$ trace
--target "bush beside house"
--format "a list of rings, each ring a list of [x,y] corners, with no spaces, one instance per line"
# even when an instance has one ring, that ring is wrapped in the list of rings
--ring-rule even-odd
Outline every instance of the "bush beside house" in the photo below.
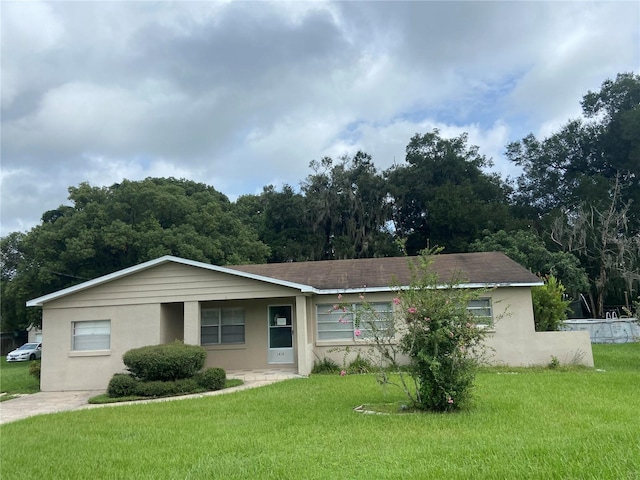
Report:
[[[138,348],[127,351],[123,356],[123,360],[130,373],[117,373],[111,378],[107,390],[107,396],[117,398],[133,396],[148,397],[157,397],[195,393],[204,391],[219,390],[225,387],[226,373],[222,368],[209,368],[202,371],[206,357],[206,351],[200,346],[188,345],[178,341],[171,344],[148,346]]]

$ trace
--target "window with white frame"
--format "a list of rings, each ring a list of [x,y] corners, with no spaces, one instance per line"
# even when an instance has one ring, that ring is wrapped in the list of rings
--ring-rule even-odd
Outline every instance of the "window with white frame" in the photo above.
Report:
[[[322,341],[349,340],[371,338],[374,329],[379,332],[386,329],[385,336],[393,336],[387,329],[392,328],[392,307],[390,302],[381,302],[377,303],[369,303],[370,312],[366,313],[361,304],[354,304],[336,309],[334,305],[328,304],[319,304],[316,308],[317,340]],[[360,321],[357,326],[356,316],[360,316]],[[359,330],[360,335],[356,335],[356,330]]]
[[[78,351],[105,350],[110,350],[110,320],[96,320],[92,321],[78,321],[72,322],[72,351]]]
[[[203,308],[201,311],[201,345],[228,344],[240,344],[245,343],[245,316],[243,308]]]
[[[493,325],[492,309],[491,298],[478,298],[470,301],[467,308],[470,313],[475,317],[475,322],[479,325]]]

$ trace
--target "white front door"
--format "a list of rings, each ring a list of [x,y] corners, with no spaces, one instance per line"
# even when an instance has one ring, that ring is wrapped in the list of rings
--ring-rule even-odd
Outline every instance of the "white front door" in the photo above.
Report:
[[[293,309],[291,305],[283,305],[281,306],[268,306],[268,327],[269,331],[268,340],[268,364],[294,364],[293,327],[292,313]]]

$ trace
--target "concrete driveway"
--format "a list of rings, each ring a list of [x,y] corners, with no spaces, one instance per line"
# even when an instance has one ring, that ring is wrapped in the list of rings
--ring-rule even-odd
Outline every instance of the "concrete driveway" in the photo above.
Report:
[[[242,385],[222,390],[181,396],[137,401],[95,405],[87,403],[89,398],[106,392],[103,391],[39,392],[34,394],[24,395],[8,400],[0,402],[0,425],[38,415],[83,409],[113,407],[131,404],[181,400],[226,394],[270,384],[290,378],[300,378],[299,376],[288,372],[264,371],[246,371],[228,372],[228,378],[239,378],[245,381]]]

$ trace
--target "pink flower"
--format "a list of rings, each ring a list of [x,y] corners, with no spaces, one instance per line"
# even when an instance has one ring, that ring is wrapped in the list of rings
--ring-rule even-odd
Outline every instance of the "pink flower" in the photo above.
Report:
[[[454,400],[450,397],[449,396],[447,401],[449,404],[453,404],[454,402]]]
[[[348,322],[342,317],[339,318],[339,323],[344,324],[345,324]]]
[[[360,329],[356,329],[354,332],[354,334],[357,338],[358,337],[361,335],[361,331]]]
[[[333,310],[337,310],[341,308],[340,307],[338,304],[334,304],[333,306]]]
[[[340,376],[344,376],[346,375],[346,371],[345,370],[341,370],[340,375]]]
[[[342,300],[342,295],[340,294],[338,294],[338,300]]]
[[[409,307],[408,309],[408,313],[413,314],[417,313],[417,308],[413,307]]]
[[[400,299],[398,297],[394,297],[396,298],[392,298],[394,299],[392,300],[394,305],[399,305],[400,303]]]
[[[428,322],[431,320],[430,317],[424,317],[424,319],[427,323]]]
[[[365,299],[364,295],[360,294],[359,297],[360,300],[364,300]]]

